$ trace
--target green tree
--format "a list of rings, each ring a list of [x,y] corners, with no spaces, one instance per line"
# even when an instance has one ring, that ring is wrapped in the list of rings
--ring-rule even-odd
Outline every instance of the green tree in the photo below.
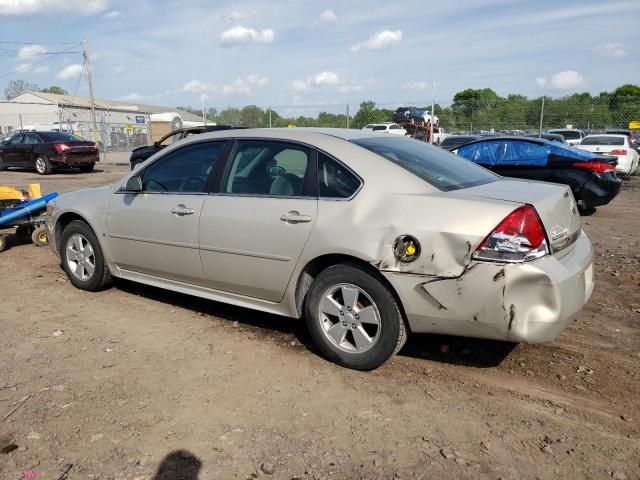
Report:
[[[38,91],[39,89],[36,84],[32,84],[24,80],[11,80],[8,84],[4,91],[6,99],[11,99],[27,91]]]
[[[55,86],[55,85],[48,88],[41,89],[40,92],[45,93],[55,94],[64,95],[68,95],[68,92],[64,89],[58,86]]]

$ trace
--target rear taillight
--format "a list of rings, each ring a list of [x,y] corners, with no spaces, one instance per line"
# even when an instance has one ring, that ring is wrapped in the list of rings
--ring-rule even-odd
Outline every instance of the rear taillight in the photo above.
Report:
[[[622,156],[627,155],[627,150],[623,149],[615,149],[611,151],[610,150],[609,154],[618,156]]]
[[[55,144],[54,146],[56,150],[59,154],[63,153],[68,150],[69,150],[70,146],[69,148],[66,144]]]
[[[539,258],[547,254],[549,250],[542,222],[533,206],[525,205],[511,212],[483,241],[473,254],[473,259],[517,263]]]
[[[615,165],[610,163],[594,161],[587,161],[583,162],[577,162],[572,164],[571,167],[585,169],[598,173],[602,173],[611,172],[615,171]]]

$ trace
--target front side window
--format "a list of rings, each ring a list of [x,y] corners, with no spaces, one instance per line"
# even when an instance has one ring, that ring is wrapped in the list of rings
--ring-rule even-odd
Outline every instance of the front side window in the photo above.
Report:
[[[361,184],[361,180],[345,167],[325,154],[319,152],[318,157],[318,189],[320,198],[345,199],[351,198],[358,190]]]
[[[18,134],[16,135],[15,135],[9,140],[9,144],[14,145],[20,144],[21,143],[24,136],[23,134]]]
[[[309,196],[305,190],[304,185],[310,164],[309,150],[304,147],[288,143],[271,141],[248,140],[239,142],[231,161],[229,171],[223,185],[223,193],[250,195],[285,196]]]
[[[498,176],[483,168],[465,159],[452,154],[438,147],[432,146],[423,142],[398,136],[384,136],[380,138],[371,138],[352,140],[352,142],[372,152],[377,154],[412,173],[426,182],[443,191],[450,191],[493,182],[497,180]]]
[[[220,162],[225,142],[206,142],[191,144],[168,153],[144,169],[142,175],[143,191],[154,193],[176,193],[189,194],[206,193],[208,180]]]

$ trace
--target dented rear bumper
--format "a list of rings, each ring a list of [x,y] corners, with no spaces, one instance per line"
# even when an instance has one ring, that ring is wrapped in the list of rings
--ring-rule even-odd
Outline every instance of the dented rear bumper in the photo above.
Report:
[[[402,302],[412,332],[436,333],[485,338],[517,342],[538,343],[554,340],[578,313],[589,298],[593,289],[593,250],[588,238],[583,231],[572,247],[555,255],[551,255],[523,264],[506,264],[472,261],[459,277],[442,277],[394,272],[382,272],[396,290]]]

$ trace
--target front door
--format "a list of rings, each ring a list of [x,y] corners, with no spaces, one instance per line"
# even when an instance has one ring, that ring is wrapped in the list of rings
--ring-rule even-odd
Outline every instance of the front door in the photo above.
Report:
[[[21,143],[16,146],[16,166],[19,166],[27,168],[34,168],[34,146],[39,143],[41,143],[40,137],[35,133],[25,133]]]
[[[24,135],[20,133],[12,136],[9,141],[5,146],[3,150],[2,155],[3,162],[5,166],[16,166],[20,165],[18,160],[19,156],[19,147],[23,139]]]
[[[280,301],[315,222],[317,214],[317,197],[313,183],[315,167],[311,151],[303,146],[267,140],[240,140],[230,160],[228,171],[222,182],[221,193],[205,198],[199,229],[200,250],[206,285],[215,289],[276,302]]]
[[[221,164],[225,141],[192,143],[170,151],[137,173],[142,179],[143,191],[137,194],[116,192],[112,196],[109,206],[107,221],[107,235],[114,262],[122,269],[187,283],[203,283],[203,275],[198,246],[198,225],[205,200],[216,168]]]

